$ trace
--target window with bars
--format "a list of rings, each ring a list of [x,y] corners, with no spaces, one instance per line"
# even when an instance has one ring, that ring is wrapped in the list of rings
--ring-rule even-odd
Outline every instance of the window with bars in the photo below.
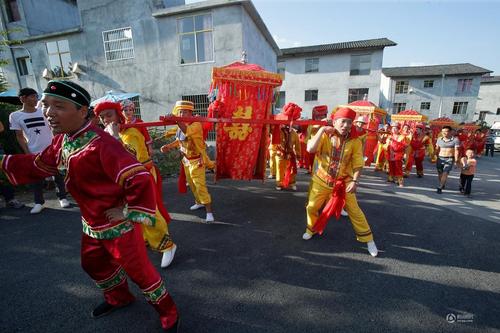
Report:
[[[284,91],[280,91],[276,103],[275,107],[281,109],[285,105],[286,101],[286,92]]]
[[[394,113],[398,113],[402,111],[406,110],[406,104],[408,103],[394,103],[393,105],[393,109]]]
[[[420,111],[422,112],[431,110],[430,109],[430,107],[431,103],[429,102],[421,102]]]
[[[305,101],[317,101],[318,99],[318,91],[317,89],[315,90],[306,90],[305,93]]]
[[[132,31],[131,27],[126,27],[102,32],[105,55],[106,61],[110,62],[129,59],[133,59],[135,57],[134,53],[134,49]]]
[[[46,46],[49,58],[50,68],[54,73],[55,77],[60,78],[68,77],[72,76],[71,69],[71,57],[68,40],[58,40],[60,41],[47,42]]]
[[[305,59],[305,73],[308,73],[319,72],[319,58],[308,58],[310,59]]]
[[[369,88],[356,88],[352,89],[349,89],[348,92],[348,103],[355,102],[353,101],[363,100],[365,95],[368,96]]]
[[[455,102],[453,107],[452,114],[466,114],[468,103],[469,102]]]
[[[209,100],[207,94],[201,94],[197,95],[184,95],[182,96],[182,100],[190,101],[194,103],[194,110],[193,115],[199,115],[205,117],[207,116],[209,104]],[[214,129],[213,131],[209,131],[207,137],[207,142],[215,142],[216,140],[216,133]]]
[[[458,82],[457,89],[457,93],[464,93],[469,92],[471,91],[472,81],[474,80],[470,79],[459,79]]]
[[[134,116],[137,118],[142,119],[141,112],[140,101],[139,96],[129,98],[129,100],[133,102],[135,106]]]
[[[423,87],[426,88],[433,88],[434,82],[434,80],[424,80]]]
[[[177,21],[177,30],[179,35],[180,53],[181,58],[179,63],[183,64],[207,62],[214,60],[214,53],[212,17],[210,13],[198,15],[180,18]]]
[[[398,94],[408,93],[409,83],[409,81],[397,81],[396,84],[395,89],[395,93]]]

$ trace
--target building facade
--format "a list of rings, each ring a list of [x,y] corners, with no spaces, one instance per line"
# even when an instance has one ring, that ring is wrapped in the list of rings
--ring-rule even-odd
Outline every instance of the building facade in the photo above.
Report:
[[[250,0],[212,0],[185,5],[184,0],[122,0],[118,1],[86,0],[10,0],[2,2],[2,23],[4,30],[14,31],[8,34],[11,40],[21,40],[23,45],[11,47],[4,55],[12,63],[3,69],[11,86],[15,88],[29,86],[41,91],[49,78],[63,78],[71,80],[85,87],[93,98],[102,97],[107,91],[140,93],[139,103],[142,119],[154,120],[170,111],[176,100],[183,98],[193,100],[201,112],[205,111],[208,105],[207,94],[210,84],[212,67],[219,67],[240,60],[244,50],[248,62],[257,64],[275,73],[277,57],[280,50]]]
[[[407,109],[413,109],[425,115],[430,119],[434,119],[445,116],[454,120],[459,123],[472,121],[475,113],[481,79],[481,76],[492,71],[468,63],[460,64],[383,68],[381,84],[381,106],[390,114],[395,114]]]
[[[365,96],[375,104],[379,104],[381,74],[384,48],[390,46],[396,46],[394,42],[385,38],[365,40],[322,45],[282,49],[282,55],[278,57],[278,72],[284,75],[284,80],[280,91],[279,106],[283,105],[287,102],[294,102],[303,108],[302,117],[309,118],[313,107],[317,105],[327,105],[330,110],[340,104],[345,104],[357,100],[362,100]]]
[[[500,122],[500,76],[484,76],[481,80],[477,104],[476,105],[476,112],[474,116],[474,120],[480,120],[486,122],[490,126],[496,122]]]

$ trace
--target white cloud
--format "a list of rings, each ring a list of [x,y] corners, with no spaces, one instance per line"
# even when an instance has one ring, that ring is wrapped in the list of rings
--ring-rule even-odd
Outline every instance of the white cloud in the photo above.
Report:
[[[278,36],[277,35],[273,35],[273,37],[276,42],[280,48],[297,47],[301,46],[303,44],[301,41],[291,40],[287,38]]]

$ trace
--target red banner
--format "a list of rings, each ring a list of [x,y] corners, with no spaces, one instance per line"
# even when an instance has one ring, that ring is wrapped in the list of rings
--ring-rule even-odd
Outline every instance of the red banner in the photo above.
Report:
[[[245,96],[241,99],[235,96],[222,96],[221,100],[224,106],[221,117],[226,118],[231,118],[234,122],[219,124],[216,129],[217,137],[216,145],[217,149],[217,160],[216,179],[230,178],[242,180],[263,179],[265,171],[265,165],[261,164],[265,161],[266,146],[265,141],[267,138],[267,126],[260,124],[238,123],[238,119],[250,120],[263,120],[267,118],[272,95],[272,88],[268,88],[246,87],[244,91]]]

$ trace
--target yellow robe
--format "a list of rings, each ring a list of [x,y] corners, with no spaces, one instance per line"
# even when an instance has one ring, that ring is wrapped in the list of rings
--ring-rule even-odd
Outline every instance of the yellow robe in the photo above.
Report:
[[[178,138],[171,144],[167,147],[178,147],[183,157],[182,161],[187,180],[195,198],[195,203],[205,205],[211,203],[211,197],[206,186],[206,178],[205,173],[206,167],[212,170],[215,166],[215,162],[211,161],[206,152],[206,145],[203,139],[203,130],[200,122],[194,122],[187,126],[185,135],[186,139],[182,141]]]
[[[157,206],[156,211],[156,222],[154,226],[148,226],[141,224],[144,239],[150,248],[156,251],[163,252],[168,251],[175,245],[170,237],[167,223],[164,217],[160,212]],[[154,181],[157,181],[156,169],[154,168],[145,143],[145,139],[141,132],[135,128],[129,128],[119,132],[120,139],[127,150],[136,156],[137,160],[145,165],[153,177]]]
[[[298,160],[301,153],[301,149],[300,144],[299,137],[296,131],[293,128],[290,133],[290,137],[288,143],[288,148],[285,140],[285,136],[282,129],[280,129],[280,144],[275,145],[276,153],[275,157],[276,173],[276,186],[281,187],[282,188],[288,162],[291,156],[287,156],[287,152],[293,152]],[[296,175],[297,174],[293,173],[290,178],[290,185],[294,185],[296,182]]]
[[[313,228],[320,214],[323,207],[330,198],[332,194],[335,175],[329,174],[329,171],[333,146],[332,140],[327,134],[323,133],[316,151],[316,164],[311,181],[306,209],[307,217],[307,225],[306,232],[314,235]],[[343,179],[346,185],[352,181],[353,174],[355,170],[363,169],[364,163],[361,139],[357,138],[348,140],[345,144],[343,154],[340,163],[338,173],[338,179]],[[373,236],[365,216],[358,204],[355,193],[346,193],[346,200],[344,208],[348,214],[357,239],[359,242],[368,242],[373,240]]]

